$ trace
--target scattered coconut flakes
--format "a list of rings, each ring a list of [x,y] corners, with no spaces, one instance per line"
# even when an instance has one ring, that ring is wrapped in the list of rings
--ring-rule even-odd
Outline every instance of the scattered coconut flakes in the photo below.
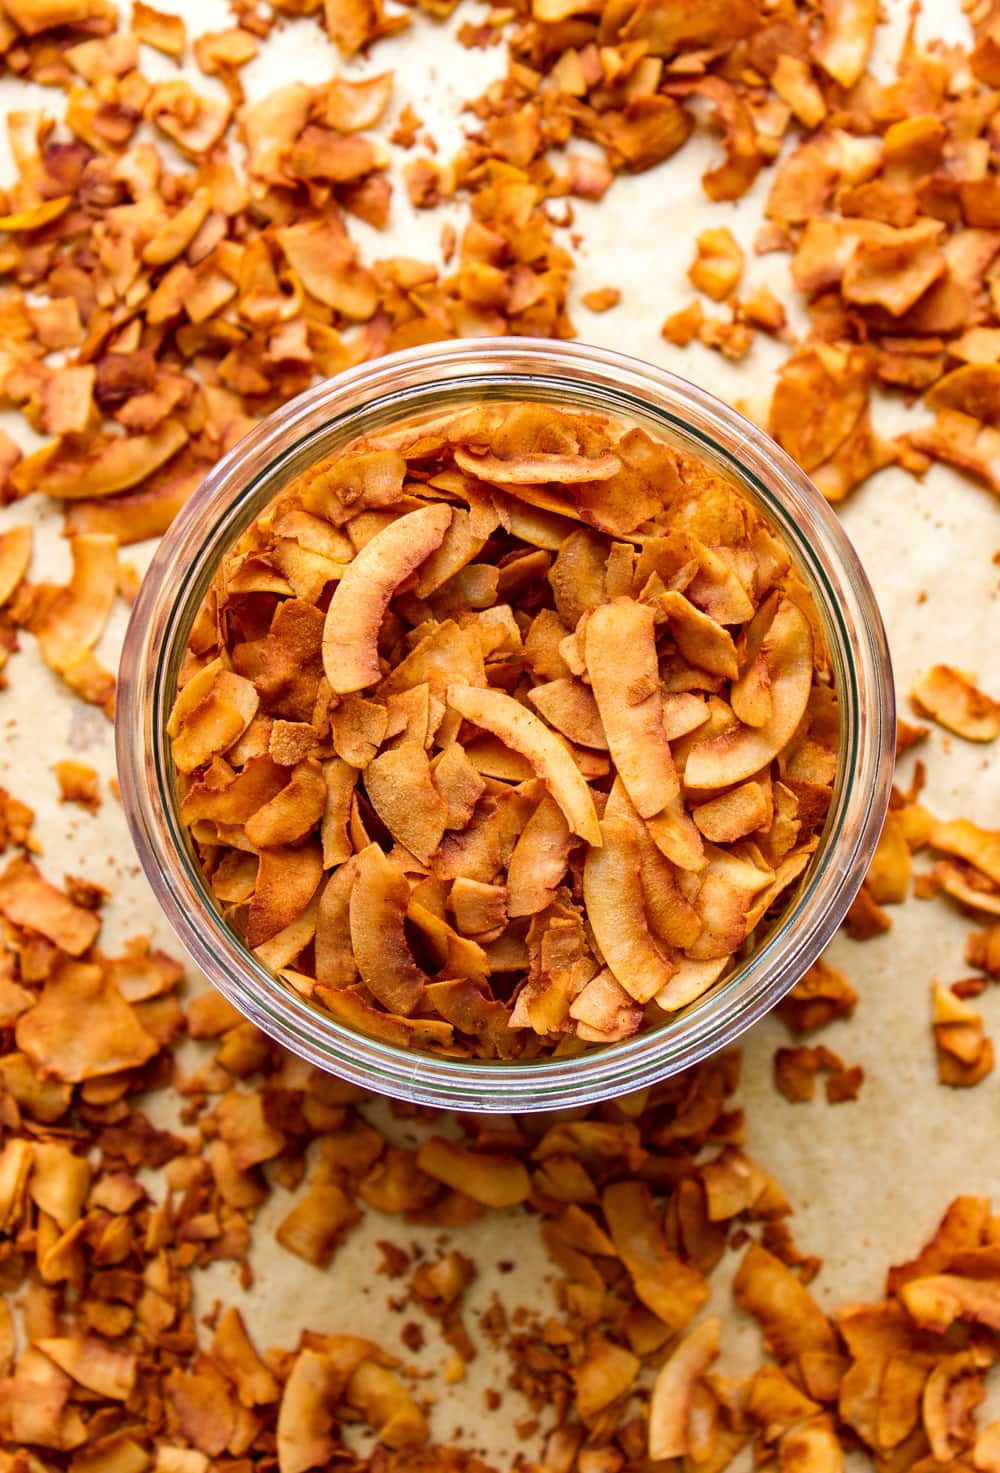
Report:
[[[23,1223],[26,1239],[39,1238],[35,1252],[44,1277],[78,1279],[82,1260],[87,1283],[96,1283],[95,1256],[114,1251],[123,1231],[142,1270],[143,1288],[138,1306],[84,1295],[79,1308],[80,1336],[73,1331],[72,1346],[86,1344],[95,1356],[103,1338],[136,1337],[135,1354],[145,1354],[153,1336],[173,1336],[170,1352],[196,1371],[164,1377],[162,1366],[148,1357],[140,1370],[165,1398],[192,1438],[178,1424],[155,1435],[143,1421],[91,1449],[71,1452],[96,1435],[125,1381],[113,1375],[100,1381],[101,1390],[71,1400],[67,1373],[45,1355],[45,1344],[61,1355],[67,1338],[51,1328],[41,1335],[42,1349],[9,1350],[13,1374],[12,1421],[0,1429],[14,1436],[16,1456],[39,1449],[47,1462],[73,1456],[74,1465],[140,1469],[152,1461],[167,1473],[206,1473],[215,1457],[256,1459],[256,1446],[277,1447],[281,1473],[294,1473],[329,1461],[339,1439],[338,1427],[347,1383],[356,1368],[377,1353],[372,1345],[345,1336],[313,1335],[311,1345],[273,1356],[282,1410],[266,1399],[257,1405],[258,1422],[249,1425],[233,1394],[222,1343],[193,1361],[194,1329],[185,1309],[186,1270],[216,1252],[245,1252],[246,1241],[227,1214],[244,1211],[267,1190],[251,1172],[234,1167],[224,1141],[209,1137],[212,1176],[207,1207],[190,1188],[203,1163],[185,1154],[184,1143],[152,1128],[128,1103],[130,1086],[111,1075],[74,1085],[43,1078],[23,1052],[0,1058],[0,1106],[7,1135],[0,1156],[0,1224]],[[701,7],[697,15],[677,18],[660,10],[601,19],[610,32],[577,56],[557,38],[550,48],[545,39],[562,17],[537,1],[522,44],[535,49],[541,73],[559,56],[561,82],[572,84],[570,129],[610,146],[602,158],[570,154],[567,163],[570,192],[598,199],[612,183],[612,166],[644,167],[670,142],[657,134],[667,119],[678,133],[688,125],[673,109],[654,102],[630,107],[614,94],[619,74],[633,97],[649,97],[652,67],[669,87],[670,79],[728,67],[732,42],[748,48],[747,73],[752,105],[740,103],[741,82],[705,88],[725,117],[731,166],[710,184],[717,194],[740,189],[768,155],[784,124],[761,109],[759,93],[768,86],[807,127],[821,126],[820,147],[809,159],[817,200],[814,209],[900,212],[875,221],[898,230],[911,226],[920,207],[936,213],[940,183],[932,177],[934,155],[927,150],[942,124],[925,110],[944,109],[944,87],[935,90],[940,65],[910,41],[882,98],[890,116],[868,133],[871,96],[862,73],[875,29],[875,8],[867,1],[824,4],[817,22],[796,13],[771,26],[755,4]],[[995,1428],[974,1429],[966,1413],[979,1395],[989,1352],[957,1350],[943,1335],[961,1319],[992,1331],[997,1323],[998,1292],[990,1274],[990,1204],[982,1199],[958,1199],[929,1245],[912,1285],[890,1284],[885,1303],[851,1308],[838,1317],[839,1341],[806,1343],[787,1375],[767,1365],[746,1381],[728,1386],[720,1379],[701,1379],[692,1386],[683,1435],[694,1461],[722,1468],[753,1433],[765,1447],[776,1447],[779,1467],[808,1462],[824,1468],[839,1466],[838,1439],[853,1447],[858,1438],[885,1462],[929,1446],[935,1459],[989,1470],[996,1461]],[[545,189],[536,157],[504,166],[519,172],[510,195],[532,189],[530,226],[544,237],[540,252],[526,272],[506,265],[486,304],[481,299],[482,274],[467,273],[460,286],[442,283],[433,267],[423,300],[408,295],[402,266],[386,271],[377,324],[359,348],[346,345],[339,324],[312,317],[298,325],[298,340],[269,345],[258,331],[240,352],[234,347],[232,294],[224,279],[234,265],[226,233],[244,231],[248,243],[255,238],[245,182],[226,166],[198,162],[199,148],[229,116],[226,107],[205,109],[190,88],[157,92],[149,115],[188,149],[192,167],[211,179],[217,210],[204,218],[198,249],[222,252],[196,280],[186,264],[169,281],[169,262],[150,271],[154,317],[167,324],[163,343],[174,340],[212,359],[220,369],[222,384],[198,389],[193,416],[204,416],[193,467],[150,493],[148,506],[130,499],[147,495],[141,478],[137,490],[113,489],[104,500],[82,499],[69,513],[71,529],[115,533],[124,541],[147,515],[152,533],[161,533],[202,472],[254,417],[306,384],[313,365],[333,373],[360,355],[466,329],[566,331],[564,296],[568,259],[550,240],[540,219]],[[61,153],[45,135],[31,136],[32,124],[20,125],[21,147],[14,152],[23,172],[3,219],[13,263],[34,250],[30,231],[54,228],[49,300],[19,307],[15,290],[5,308],[4,355],[14,393],[27,410],[48,398],[49,427],[80,425],[87,399],[81,392],[65,410],[41,363],[42,351],[80,349],[84,330],[66,278],[81,230],[73,196],[82,204],[108,184],[113,169],[127,182],[123,210],[133,209],[142,196],[157,193],[158,167],[129,140],[147,101],[133,42],[113,33],[114,13],[99,0],[71,1],[57,12],[22,0],[11,0],[4,20],[7,55],[20,74],[65,87],[106,79],[70,111],[76,141]],[[943,206],[953,247],[946,276],[938,276],[903,313],[904,325],[879,317],[883,304],[854,303],[849,313],[838,294],[848,263],[814,256],[815,290],[834,294],[814,307],[813,322],[833,340],[853,341],[855,332],[876,345],[879,379],[919,393],[942,380],[945,347],[958,362],[993,362],[998,351],[990,344],[997,301],[991,291],[982,295],[983,325],[972,326],[972,298],[960,275],[962,252],[971,260],[981,243],[968,231],[987,219],[989,179],[959,178],[959,214]],[[518,1381],[539,1408],[563,1407],[575,1366],[592,1363],[591,1381],[600,1381],[600,1367],[623,1363],[618,1320],[584,1343],[577,1324],[509,1337]],[[99,1141],[102,1164],[92,1199],[95,1208],[119,1218],[114,1227],[89,1230],[75,1242],[52,1237],[60,1224],[25,1189],[32,1176],[56,1182],[58,1195],[41,1198],[63,1215],[69,1208],[64,1186],[78,1169],[63,1162],[46,1165],[34,1135],[40,1125],[66,1119],[72,1109],[75,1130]],[[634,1140],[617,1134],[612,1150],[601,1152],[603,1120],[581,1121],[577,1133],[557,1134],[533,1164],[534,1190],[549,1204],[594,1200],[594,1175],[599,1181],[616,1149],[625,1160],[653,1136],[640,1110]],[[975,412],[984,410],[981,398],[954,400],[959,386],[950,384],[935,425],[910,437],[904,464],[919,472],[933,455],[996,484],[996,431]],[[645,1458],[644,1426],[613,1403],[598,1414],[597,1445],[583,1449],[583,1428],[569,1420],[551,1433],[546,1462],[568,1468],[579,1452],[580,1473],[604,1472]],[[989,12],[975,14],[976,36],[969,72],[959,62],[951,71],[949,94],[962,121],[951,146],[967,164],[987,146],[988,109],[977,126],[972,78],[994,87],[1000,80],[1000,40]],[[91,399],[100,413],[157,414],[160,385],[142,381],[138,331],[121,355],[111,339],[87,357],[94,365]],[[724,1134],[725,1068],[715,1060],[692,1079],[670,1081],[666,1092],[674,1111],[702,1109],[706,1130]],[[387,16],[379,6],[345,7],[324,12],[325,26],[347,52],[410,18]],[[39,982],[54,968],[53,943],[27,931],[11,964],[18,971],[20,1003],[35,997]],[[150,1208],[131,1171],[166,1162],[177,1169],[174,1185],[184,1196],[177,1221]],[[586,1252],[579,1249],[562,1291],[569,1311],[593,1310],[605,1297],[601,1274],[587,1275]],[[141,473],[177,439],[173,430],[153,445],[131,448],[122,469],[120,451],[94,458],[105,479]],[[374,223],[384,216],[385,196],[374,173],[354,185],[335,186],[340,204]],[[989,901],[991,880],[976,865],[949,858],[942,881],[952,894]],[[257,44],[236,37],[237,44],[198,52],[199,63],[233,87],[233,73]],[[342,1092],[334,1080],[308,1089],[294,1072],[290,1093],[327,1125],[344,1106],[324,1097]],[[396,1395],[384,1377],[361,1375],[347,1417],[353,1419],[359,1409],[387,1429],[378,1397]],[[505,224],[505,190],[478,189],[478,206],[510,250],[518,251],[521,233]],[[495,130],[493,142],[507,150],[549,145],[529,116]],[[349,82],[337,82],[315,104],[333,129],[351,126],[343,107],[356,108]],[[296,296],[294,284],[264,271],[265,283],[255,302],[266,318]],[[825,998],[820,991],[786,1000],[805,1018],[810,1005],[850,1011],[842,989]],[[2,458],[4,484],[13,495],[36,483],[41,465],[31,467],[18,485],[10,483],[20,452],[8,444]],[[640,1308],[633,1304],[624,1323],[631,1355],[648,1356]],[[511,111],[518,101],[513,81],[479,104],[483,113]],[[936,333],[940,347],[930,354],[894,346],[908,331]],[[860,472],[816,475],[845,492],[877,465],[853,455]],[[988,965],[992,959],[991,929],[970,940],[970,965]],[[271,22],[238,5],[246,36],[265,38]],[[464,31],[470,45],[501,40],[502,15],[495,25]],[[794,242],[779,219],[758,246],[781,250]],[[11,552],[10,599],[23,579],[26,563],[23,546]],[[221,1030],[230,1062],[250,1056],[235,1045],[238,1017]],[[72,677],[79,690],[99,689],[98,673],[77,664]],[[451,1448],[434,1454],[442,1468],[476,1466]],[[53,467],[71,487],[77,471],[70,448]],[[699,1182],[687,1181],[672,1195],[671,1204],[699,1200]],[[278,148],[274,168],[312,123],[306,110],[301,127]],[[638,30],[646,57],[631,55],[621,29]],[[898,307],[902,299],[892,279],[878,284],[885,303]],[[10,823],[12,841],[24,843],[31,817]],[[34,193],[30,178],[40,165],[48,199]],[[696,1235],[697,1212],[688,1205],[682,1217],[689,1235]],[[185,286],[196,313],[208,310],[200,323],[186,319]],[[401,1397],[402,1428],[420,1426]],[[592,1237],[576,1222],[566,1230],[594,1248]],[[863,904],[854,925],[872,925],[871,904]],[[90,385],[90,373],[65,380],[76,391]],[[706,337],[720,348],[726,337],[710,324]],[[79,437],[97,443],[97,426],[85,424]],[[475,233],[469,233],[462,253],[475,260]],[[177,48],[176,18],[158,16],[172,31],[171,46]],[[968,1036],[955,1032],[945,1038],[965,1051]],[[967,277],[976,291],[988,261]],[[120,381],[126,355],[137,377]],[[590,1389],[591,1405],[597,1405],[609,1387]],[[600,126],[587,114],[590,108],[609,113]],[[97,149],[84,170],[80,146]],[[358,100],[360,127],[371,126],[378,114],[364,117]],[[188,452],[167,454],[166,472]],[[224,1065],[216,1064],[215,1083],[229,1078]],[[666,1142],[671,1128],[658,1119],[657,1131]],[[840,244],[837,232],[826,235],[826,248]],[[530,306],[508,314],[520,295]],[[698,335],[701,318],[689,330],[685,343]],[[217,1417],[221,1416],[227,1442],[220,1444]],[[974,1026],[954,1018],[941,1028]],[[679,1132],[677,1138],[688,1149],[693,1136]],[[764,1230],[777,1250],[773,1223]],[[748,323],[771,330],[747,311]],[[393,1466],[380,1451],[379,1470]],[[857,95],[838,90],[859,82]],[[880,172],[892,173],[895,183],[877,178]],[[151,377],[159,380],[161,367],[153,363]],[[871,291],[872,260],[865,262]],[[249,1364],[241,1341],[240,1364]],[[56,51],[49,32],[61,37]],[[281,194],[291,183],[271,186]],[[951,989],[961,1003],[960,983]],[[938,269],[933,256],[924,269]]]

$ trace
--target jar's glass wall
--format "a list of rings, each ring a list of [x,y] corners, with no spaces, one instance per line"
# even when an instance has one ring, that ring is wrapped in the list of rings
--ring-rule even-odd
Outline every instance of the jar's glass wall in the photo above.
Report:
[[[799,470],[763,433],[709,396],[670,375],[607,352],[566,344],[502,342],[444,344],[383,359],[313,389],[254,430],[210,475],[165,538],[137,600],[122,662],[118,748],[123,800],[142,863],[175,930],[204,973],[259,1026],[310,1061],[371,1088],[426,1104],[485,1110],[545,1109],[588,1102],[649,1084],[722,1048],[773,1005],[827,944],[861,881],[880,830],[891,781],[894,717],[888,651],[872,592],[839,523]],[[165,727],[190,627],[221,555],[264,507],[300,470],[360,435],[401,419],[486,399],[538,398],[589,408],[632,420],[712,463],[755,503],[787,545],[820,610],[834,667],[842,714],[840,762],[831,810],[821,847],[784,919],[730,978],[661,1028],[579,1058],[511,1064],[446,1060],[391,1047],[345,1029],[289,989],[243,947],[215,909],[180,821]]]

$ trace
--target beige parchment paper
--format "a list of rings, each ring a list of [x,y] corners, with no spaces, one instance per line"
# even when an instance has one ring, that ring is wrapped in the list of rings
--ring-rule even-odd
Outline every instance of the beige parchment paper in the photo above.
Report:
[[[929,1018],[931,981],[951,982],[965,974],[962,951],[969,923],[943,905],[912,900],[893,910],[893,930],[861,945],[838,937],[828,955],[861,993],[855,1016],[824,1031],[823,1041],[867,1074],[858,1102],[789,1104],[772,1087],[772,1054],[789,1036],[777,1019],[764,1020],[745,1040],[741,1102],[747,1110],[749,1152],[776,1176],[796,1209],[791,1225],[801,1250],[821,1256],[825,1266],[812,1288],[825,1308],[880,1295],[886,1266],[916,1251],[954,1195],[969,1190],[1000,1198],[1000,1072],[969,1092],[938,1086]],[[787,255],[752,255],[769,176],[735,205],[712,205],[701,191],[700,174],[717,158],[718,142],[705,132],[665,165],[636,177],[619,178],[599,206],[577,205],[575,229],[582,234],[572,313],[580,339],[616,348],[672,369],[751,411],[763,404],[781,351],[764,339],[739,366],[696,344],[681,352],[658,335],[663,318],[692,299],[686,273],[700,229],[727,223],[747,250],[747,285],[765,282],[788,303]],[[206,1313],[217,1299],[239,1306],[258,1345],[293,1345],[301,1328],[364,1333],[429,1374],[422,1389],[436,1397],[433,1437],[480,1448],[500,1468],[537,1449],[514,1432],[529,1410],[506,1386],[508,1363],[484,1343],[463,1384],[446,1388],[439,1375],[451,1352],[420,1311],[395,1312],[386,1303],[396,1286],[376,1273],[380,1237],[431,1249],[441,1230],[407,1228],[370,1210],[322,1273],[278,1247],[272,1233],[293,1199],[278,1187],[256,1219],[251,1256],[256,1282],[241,1290],[235,1264],[217,1264],[196,1279],[197,1309]],[[1000,508],[990,493],[940,466],[919,483],[891,468],[852,495],[842,514],[876,588],[890,637],[902,710],[912,677],[938,660],[976,671],[985,690],[1000,691],[1000,568],[991,560],[1000,543]],[[42,868],[57,883],[66,872],[90,877],[113,890],[101,938],[108,950],[138,931],[179,953],[135,861],[121,810],[106,787],[114,769],[112,730],[104,716],[68,695],[25,636],[0,699],[0,782],[35,807]],[[393,113],[410,101],[447,158],[462,140],[461,102],[477,95],[504,67],[504,48],[467,52],[453,37],[461,22],[482,12],[465,2],[443,25],[419,16],[409,35],[377,45],[372,57],[343,66],[315,22],[292,22],[275,32],[242,75],[251,102],[289,79],[320,83],[340,69],[360,75],[395,69]],[[453,1243],[481,1269],[467,1300],[470,1330],[495,1293],[508,1310],[551,1301],[550,1272],[533,1219],[516,1211],[489,1216],[454,1234]],[[929,768],[925,801],[934,813],[1000,826],[1000,764],[994,750],[972,746],[935,729],[921,752]],[[462,218],[460,206],[418,215],[397,183],[390,230],[381,234],[351,220],[366,260],[396,254],[435,260],[442,220]],[[32,578],[64,581],[70,568],[57,510],[34,499],[0,510],[0,529],[30,518],[37,531]],[[736,1372],[755,1363],[758,1333],[730,1300],[735,1254],[713,1276],[713,1309],[724,1317],[722,1370]],[[72,755],[101,771],[105,800],[96,816],[60,804],[52,764]],[[183,14],[190,36],[233,23],[223,0],[161,0],[161,8]],[[968,38],[958,0],[926,0],[921,28],[928,37]],[[0,85],[0,110],[60,107],[54,91],[4,78]],[[888,0],[875,69],[891,65],[907,16],[907,0]],[[580,293],[609,284],[623,290],[621,306],[599,317],[580,305]],[[424,1325],[427,1347],[414,1359],[399,1340],[402,1324],[413,1317]],[[98,654],[114,666],[126,622],[119,607]],[[1000,1038],[1000,988],[976,1000],[990,1034]],[[143,47],[142,69],[153,80],[179,75],[172,61]],[[891,431],[906,428],[907,410],[885,402],[877,407],[880,425]],[[170,1124],[171,1100],[161,1095],[148,1107],[157,1124]],[[4,425],[26,446],[33,442],[21,419],[4,415]],[[0,183],[13,179],[13,165],[0,138]],[[144,545],[122,553],[142,570],[153,549]],[[387,1127],[402,1145],[413,1126],[397,1119]],[[504,1392],[499,1410],[485,1410],[486,1388]],[[214,80],[191,72],[200,91],[212,90]],[[905,785],[915,758],[900,766]],[[190,990],[207,985],[191,973]],[[407,157],[387,144],[396,164]]]

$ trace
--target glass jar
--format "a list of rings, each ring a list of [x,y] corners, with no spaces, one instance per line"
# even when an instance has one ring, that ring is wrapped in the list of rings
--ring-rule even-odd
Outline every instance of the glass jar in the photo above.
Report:
[[[116,741],[122,800],[141,863],[162,909],[198,968],[261,1030],[311,1063],[371,1090],[424,1105],[461,1110],[511,1112],[576,1107],[652,1085],[729,1045],[779,1001],[828,945],[863,880],[885,817],[893,773],[895,717],[892,674],[885,633],[870,584],[839,521],[802,471],[764,432],[703,390],[663,370],[610,351],[569,343],[515,339],[447,341],[381,358],[317,385],[257,425],[211,472],[164,536],[135,604],[121,662]],[[529,398],[593,410],[640,424],[706,461],[732,481],[780,535],[814,598],[825,628],[841,709],[839,768],[821,845],[782,916],[748,959],[695,1003],[649,1032],[575,1057],[521,1062],[451,1059],[399,1048],[346,1028],[288,987],[245,947],[217,910],[182,825],[167,726],[191,624],[223,554],[271,499],[306,467],[360,436],[404,418],[485,400]]]

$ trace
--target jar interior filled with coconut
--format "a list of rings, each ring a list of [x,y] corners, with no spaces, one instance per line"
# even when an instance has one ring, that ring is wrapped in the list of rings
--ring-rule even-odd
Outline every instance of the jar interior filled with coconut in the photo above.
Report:
[[[731,974],[780,915],[818,850],[838,768],[840,714],[833,671],[815,601],[778,535],[727,476],[647,426],[598,411],[531,400],[495,400],[409,419],[368,433],[293,477],[222,558],[191,630],[168,728],[180,789],[180,811],[215,903],[249,949],[300,995],[344,1025],[395,1045],[451,1057],[523,1061],[574,1055],[661,1026]]]

